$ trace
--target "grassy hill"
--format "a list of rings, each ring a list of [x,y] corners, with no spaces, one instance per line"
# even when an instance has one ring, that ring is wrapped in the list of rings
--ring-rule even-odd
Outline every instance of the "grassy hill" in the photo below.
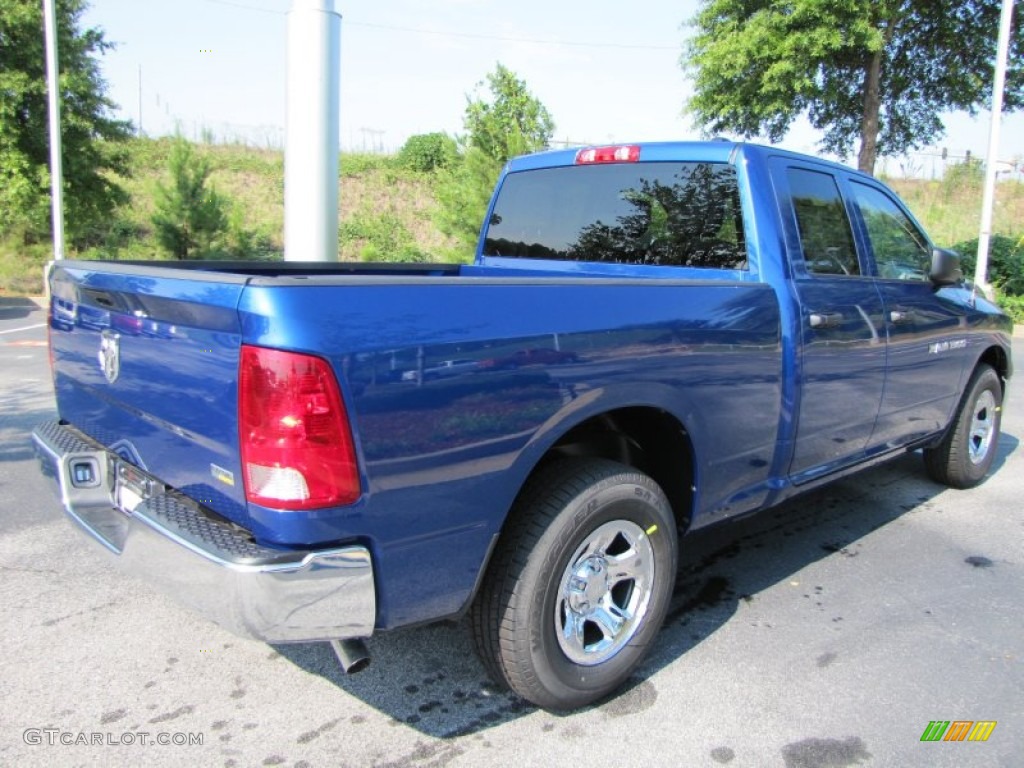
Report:
[[[431,217],[436,204],[432,190],[433,177],[400,169],[392,157],[380,155],[346,154],[341,157],[339,206],[341,259],[358,261],[370,238],[384,239],[384,224],[390,223],[390,236],[394,244],[417,243],[425,254],[447,250],[453,244],[432,226]],[[283,152],[232,145],[203,145],[197,150],[209,160],[212,170],[210,184],[231,201],[231,214],[237,224],[253,234],[267,257],[279,257],[283,250],[284,194]],[[132,198],[132,204],[122,211],[121,229],[129,233],[83,255],[98,258],[164,258],[154,237],[151,221],[154,210],[154,190],[159,182],[168,180],[167,164],[171,140],[143,140],[134,142],[132,157],[133,177],[123,183]],[[379,225],[375,230],[370,221]]]
[[[339,247],[342,261],[394,259],[447,261],[460,258],[454,242],[437,230],[431,219],[437,206],[434,175],[403,170],[393,156],[342,154],[340,172],[340,212]],[[197,149],[208,158],[213,169],[212,185],[231,200],[232,227],[249,237],[253,252],[266,258],[280,257],[283,247],[283,154],[279,151],[228,145],[203,145]],[[80,251],[68,251],[69,258],[166,259],[155,239],[151,219],[154,209],[154,188],[161,179],[166,180],[171,140],[138,139],[130,142],[132,177],[121,182],[132,198],[129,205],[119,210],[104,240]],[[943,181],[889,180],[938,244],[950,247],[977,236],[982,196],[980,170],[975,166],[951,168]],[[52,254],[49,243],[27,244],[0,241],[0,295],[40,293],[43,266]],[[1024,183],[1001,182],[998,189],[993,231],[1018,239],[1024,234]]]
[[[394,251],[417,255],[417,260],[443,260],[450,258],[455,244],[431,223],[436,204],[433,175],[414,173],[400,168],[392,156],[347,154],[341,156],[339,205],[340,211],[339,246],[342,261],[382,259]],[[232,145],[203,145],[197,150],[208,158],[213,170],[210,184],[229,199],[233,226],[247,231],[256,245],[255,250],[265,258],[279,258],[283,252],[284,187],[283,152]],[[68,258],[105,259],[166,259],[153,231],[154,193],[158,181],[169,182],[167,164],[172,141],[141,139],[130,142],[132,177],[118,180],[131,197],[130,204],[118,210],[103,241],[80,250],[68,248]],[[30,295],[42,292],[42,267],[52,256],[52,244],[0,241],[0,295]]]

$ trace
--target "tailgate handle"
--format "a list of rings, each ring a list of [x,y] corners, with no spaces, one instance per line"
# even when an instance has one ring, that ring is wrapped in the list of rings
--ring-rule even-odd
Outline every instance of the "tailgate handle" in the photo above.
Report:
[[[81,289],[83,303],[91,303],[107,309],[115,309],[119,307],[120,303],[116,294],[107,291],[88,288],[83,286]]]

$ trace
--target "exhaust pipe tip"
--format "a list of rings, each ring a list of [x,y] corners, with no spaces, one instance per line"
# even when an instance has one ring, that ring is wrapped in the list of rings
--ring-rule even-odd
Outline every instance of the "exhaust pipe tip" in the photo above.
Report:
[[[370,655],[365,643],[360,639],[333,639],[329,642],[345,674],[355,674],[365,669],[370,663]]]

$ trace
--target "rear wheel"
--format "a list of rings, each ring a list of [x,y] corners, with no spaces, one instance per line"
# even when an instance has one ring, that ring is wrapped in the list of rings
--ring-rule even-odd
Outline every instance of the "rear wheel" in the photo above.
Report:
[[[987,474],[995,457],[1000,431],[1002,395],[1002,386],[996,371],[986,364],[980,364],[973,374],[952,425],[940,444],[923,452],[928,475],[936,481],[952,487],[964,489],[977,485]]]
[[[545,708],[566,709],[583,706],[617,689],[641,661],[665,617],[676,569],[677,545],[673,513],[663,492],[652,479],[630,467],[602,459],[570,459],[551,464],[530,481],[516,505],[471,614],[477,648],[491,675],[527,700]]]

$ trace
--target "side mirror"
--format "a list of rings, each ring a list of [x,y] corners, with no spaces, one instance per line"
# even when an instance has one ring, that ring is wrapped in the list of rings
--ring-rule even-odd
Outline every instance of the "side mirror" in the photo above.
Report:
[[[934,248],[932,252],[932,260],[929,275],[932,282],[938,286],[959,284],[964,279],[960,267],[960,259],[959,254],[951,250],[938,248]]]

